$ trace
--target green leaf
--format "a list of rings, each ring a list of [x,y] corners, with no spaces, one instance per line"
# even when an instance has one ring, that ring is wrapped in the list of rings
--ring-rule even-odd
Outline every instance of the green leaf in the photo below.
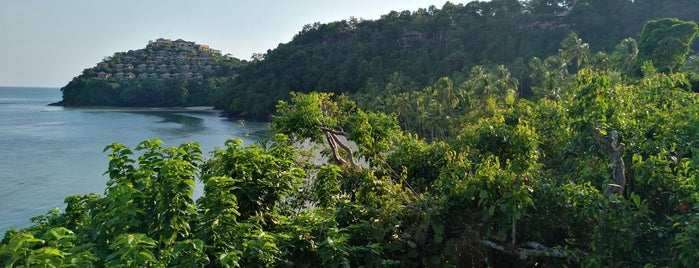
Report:
[[[479,199],[486,199],[488,196],[488,192],[485,190],[480,190],[479,195]]]
[[[641,203],[640,196],[634,193],[630,193],[632,194],[630,196],[632,200],[636,207],[641,207]]]
[[[441,235],[435,234],[434,236],[434,240],[436,244],[441,244],[443,241],[444,237]]]

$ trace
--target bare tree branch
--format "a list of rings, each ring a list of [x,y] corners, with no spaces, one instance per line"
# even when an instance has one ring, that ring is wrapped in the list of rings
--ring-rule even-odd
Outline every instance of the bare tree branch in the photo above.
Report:
[[[320,127],[320,129],[326,132],[332,133],[333,134],[342,136],[347,137],[348,135],[348,133],[344,132],[345,131],[341,129],[343,128],[335,129],[334,129],[326,127]]]
[[[358,165],[354,159],[352,149],[343,142],[335,135],[331,133],[332,134],[329,134],[334,140],[337,145],[342,148],[348,153],[348,157],[351,165],[354,166]]]
[[[325,136],[328,143],[332,151],[333,156],[334,158],[338,163],[339,164],[343,165],[347,163],[347,161],[341,157],[337,148],[336,140],[332,134],[328,132],[325,132]]]

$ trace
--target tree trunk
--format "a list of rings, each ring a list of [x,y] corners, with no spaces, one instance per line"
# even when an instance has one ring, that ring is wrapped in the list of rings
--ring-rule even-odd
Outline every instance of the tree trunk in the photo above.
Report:
[[[625,143],[618,143],[618,134],[616,130],[612,130],[607,136],[601,137],[601,133],[599,129],[595,127],[594,132],[595,138],[600,148],[609,155],[611,161],[614,167],[613,176],[613,183],[609,184],[605,192],[605,196],[608,198],[616,194],[622,194],[625,187],[626,180],[625,177],[625,165],[622,157],[625,150]]]
[[[341,157],[338,147],[346,151],[348,156],[349,162],[351,166],[356,166],[357,164],[353,156],[352,149],[341,140],[338,136],[348,137],[346,133],[340,130],[336,130],[325,127],[321,127],[325,134],[326,139],[332,151],[334,159],[341,165],[345,165],[348,161]]]

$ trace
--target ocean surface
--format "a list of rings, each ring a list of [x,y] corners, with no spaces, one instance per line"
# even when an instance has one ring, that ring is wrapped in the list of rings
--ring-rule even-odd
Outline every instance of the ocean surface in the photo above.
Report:
[[[31,217],[44,214],[52,208],[64,209],[63,200],[68,195],[94,193],[102,195],[108,178],[103,175],[108,165],[108,152],[103,152],[104,147],[115,142],[121,143],[133,148],[143,140],[159,138],[168,147],[191,141],[198,142],[205,157],[210,157],[213,150],[224,146],[226,140],[232,138],[242,138],[245,144],[251,144],[269,135],[267,123],[237,121],[221,117],[217,111],[202,109],[100,108],[75,108],[46,106],[61,99],[61,91],[57,88],[32,88],[0,87],[0,239],[8,227],[21,228],[29,226]],[[202,187],[198,184],[194,196],[201,196]]]

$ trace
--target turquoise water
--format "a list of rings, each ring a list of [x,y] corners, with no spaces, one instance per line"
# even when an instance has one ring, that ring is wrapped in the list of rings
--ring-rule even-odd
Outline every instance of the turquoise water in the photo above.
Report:
[[[31,217],[44,214],[49,210],[56,207],[63,208],[63,199],[68,195],[92,193],[102,194],[107,180],[103,174],[108,165],[107,154],[102,152],[105,146],[115,142],[122,143],[132,148],[143,140],[159,138],[165,142],[164,146],[177,146],[182,143],[192,141],[198,142],[207,158],[216,147],[223,147],[226,139],[237,137],[243,138],[245,144],[250,144],[268,135],[268,123],[242,122],[221,117],[216,111],[186,109],[74,108],[46,106],[61,99],[61,91],[56,88],[22,88],[0,87],[0,238],[4,235],[5,230],[10,227],[21,228],[29,225]],[[201,194],[201,188],[197,187],[195,195]]]

